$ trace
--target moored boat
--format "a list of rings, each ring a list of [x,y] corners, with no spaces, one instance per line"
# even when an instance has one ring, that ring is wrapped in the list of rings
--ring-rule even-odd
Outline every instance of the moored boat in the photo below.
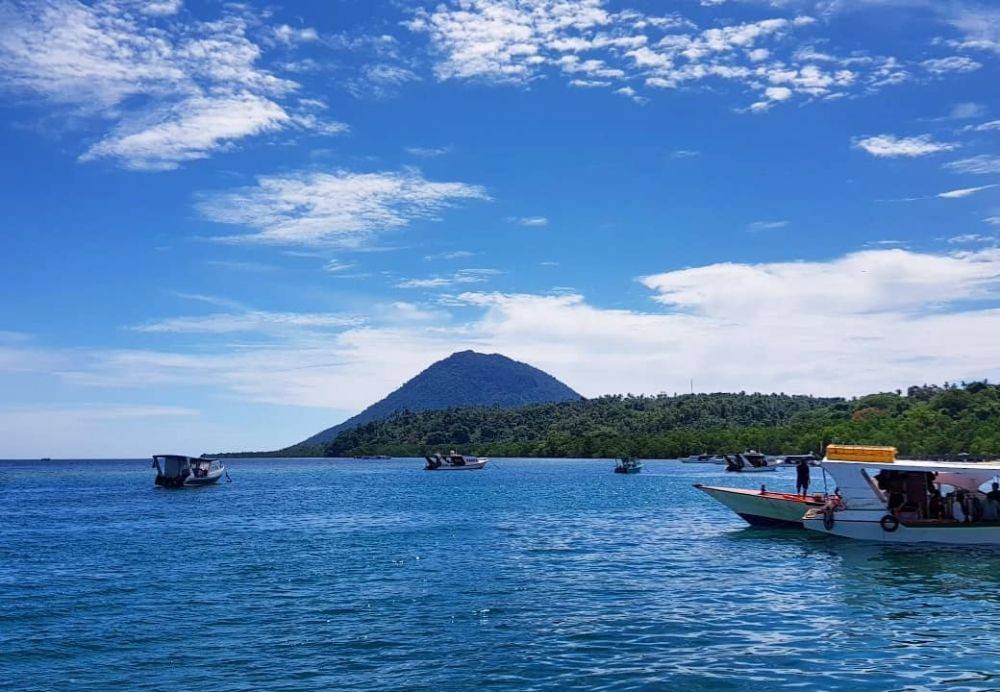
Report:
[[[626,456],[619,459],[614,468],[614,472],[620,474],[634,474],[642,472],[643,465],[639,460],[633,457]]]
[[[763,487],[759,490],[742,488],[707,486],[700,484],[694,486],[733,511],[752,526],[771,528],[802,528],[803,515],[811,508],[823,507],[824,500],[822,495],[800,495],[787,493],[768,491]]]
[[[205,486],[216,483],[224,474],[228,475],[225,467],[220,460],[212,459],[194,458],[181,455],[154,455],[152,465],[158,472],[154,483],[158,486],[173,488]]]
[[[425,457],[426,461],[425,470],[437,471],[456,470],[479,470],[485,467],[488,461],[488,458],[483,458],[459,454],[452,450],[449,454],[445,455],[438,453],[431,455]]]
[[[931,543],[1000,546],[1000,483],[995,481],[1000,475],[1000,462],[948,462],[897,460],[895,448],[830,445],[821,467],[837,482],[837,495],[830,497],[823,507],[809,509],[803,518],[803,525],[810,530],[855,539],[897,543]],[[983,492],[988,483],[991,489]]]
[[[683,463],[696,463],[709,464],[724,465],[726,461],[724,456],[704,453],[706,454],[693,455],[679,460]]]
[[[749,449],[748,451],[725,456],[726,472],[754,473],[759,472],[772,472],[777,470],[777,461],[768,459],[764,454]]]

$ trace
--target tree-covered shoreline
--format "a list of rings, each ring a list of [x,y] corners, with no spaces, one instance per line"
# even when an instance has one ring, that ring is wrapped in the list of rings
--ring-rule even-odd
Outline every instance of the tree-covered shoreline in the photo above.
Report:
[[[769,453],[821,452],[828,442],[896,445],[901,455],[927,456],[960,454],[993,455],[1000,453],[1000,387],[984,382],[909,387],[906,392],[877,393],[848,400],[799,395],[728,393],[657,396],[610,395],[588,400],[527,406],[511,409],[480,407],[402,413],[344,432],[318,452],[330,457],[371,455],[416,456],[446,448],[465,453],[499,457],[614,457],[624,453],[647,458],[675,458],[703,452],[724,453],[751,447]]]

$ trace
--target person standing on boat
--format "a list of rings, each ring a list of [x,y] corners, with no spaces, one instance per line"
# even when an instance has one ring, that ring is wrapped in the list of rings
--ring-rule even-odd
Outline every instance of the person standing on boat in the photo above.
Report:
[[[796,484],[797,494],[804,496],[808,494],[808,489],[810,482],[810,472],[808,460],[804,459],[799,459],[796,469]]]

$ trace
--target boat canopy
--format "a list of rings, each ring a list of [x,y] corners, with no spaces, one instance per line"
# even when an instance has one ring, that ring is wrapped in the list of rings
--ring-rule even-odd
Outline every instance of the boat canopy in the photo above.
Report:
[[[885,499],[877,484],[876,477],[881,471],[934,473],[933,483],[973,491],[1000,475],[1000,463],[944,462],[905,460],[882,462],[862,462],[825,459],[822,463],[823,469],[831,475],[842,495],[850,500],[854,508],[879,508],[885,506]]]

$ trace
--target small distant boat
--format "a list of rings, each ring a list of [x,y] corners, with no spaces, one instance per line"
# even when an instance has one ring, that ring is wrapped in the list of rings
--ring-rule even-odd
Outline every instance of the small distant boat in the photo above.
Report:
[[[803,528],[803,517],[809,509],[824,507],[824,499],[822,494],[810,495],[801,495],[768,491],[762,486],[760,490],[740,488],[707,486],[700,484],[693,485],[733,511],[752,526],[771,528]]]
[[[448,455],[436,454],[425,456],[426,461],[425,470],[437,471],[458,470],[479,470],[484,468],[489,459],[463,455],[452,451]]]
[[[731,455],[726,455],[725,459],[727,472],[753,473],[759,472],[773,472],[777,470],[777,462],[774,460],[770,460],[763,454],[749,449],[748,451]]]
[[[52,461],[52,459],[47,457],[44,457],[39,460],[43,462],[48,462]]]
[[[706,453],[706,454],[691,455],[691,456],[679,460],[683,463],[698,463],[722,465],[726,463],[725,457],[720,455],[715,455]]]
[[[388,455],[359,455],[354,457],[354,459],[363,460],[389,460],[393,458]]]
[[[626,456],[619,459],[614,469],[614,473],[627,474],[632,474],[641,473],[643,466],[641,462],[635,458]]]
[[[782,466],[797,466],[800,462],[804,461],[810,465],[818,467],[820,465],[818,457],[813,453],[807,453],[809,454],[791,455],[787,455],[778,459],[775,465]]]
[[[217,459],[194,458],[181,455],[154,455],[152,465],[157,471],[155,485],[170,488],[193,487],[215,484],[224,474],[228,476],[225,466]]]

